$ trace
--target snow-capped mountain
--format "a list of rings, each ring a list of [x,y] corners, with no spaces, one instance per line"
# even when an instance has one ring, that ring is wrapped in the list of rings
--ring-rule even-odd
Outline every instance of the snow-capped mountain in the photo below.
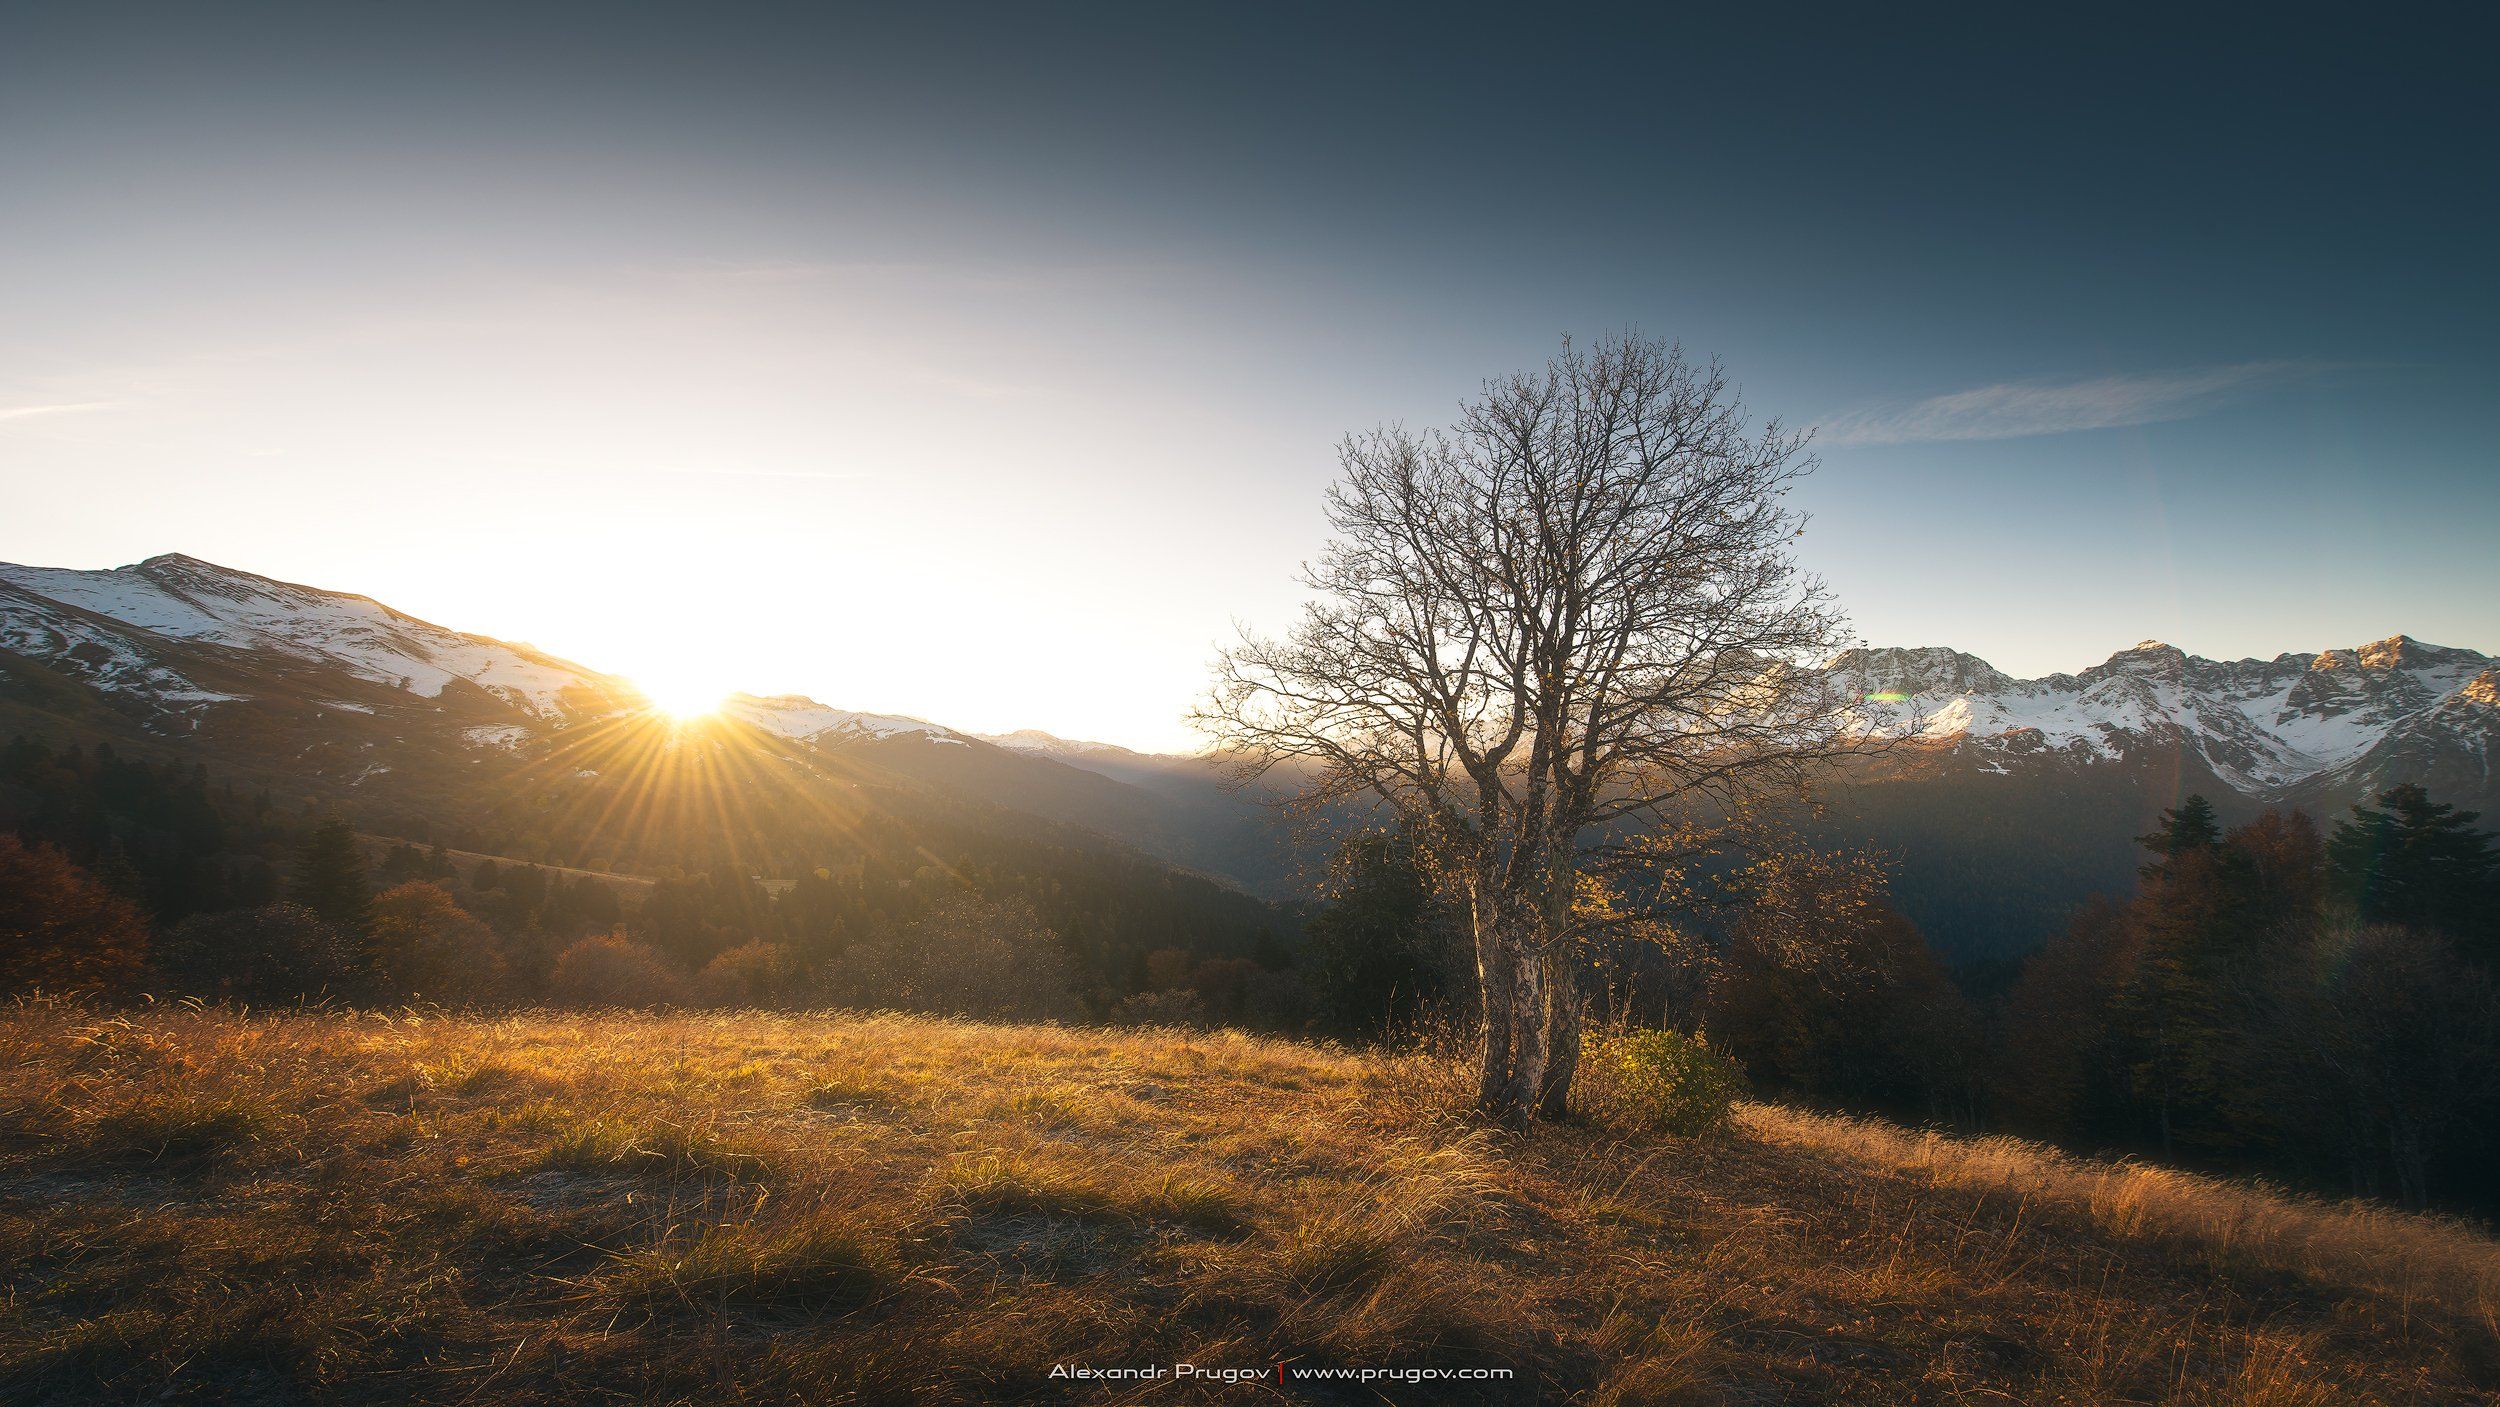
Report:
[[[443,824],[504,806],[527,814],[592,805],[569,797],[627,785],[660,753],[737,758],[711,775],[826,794],[822,815],[858,806],[865,787],[889,810],[953,806],[981,815],[1024,816],[1020,834],[1049,823],[1076,826],[1165,860],[1256,889],[1275,890],[1284,871],[1256,806],[1221,790],[1203,762],[1143,757],[1113,748],[1008,746],[921,719],[832,707],[801,696],[734,695],[698,727],[666,719],[632,683],[521,645],[446,629],[355,594],[319,590],[172,554],[104,572],[0,565],[0,742],[18,733],[64,741],[106,741],[203,763],[250,786],[354,808],[384,830]],[[1075,760],[1105,764],[1128,758],[1141,765],[1135,782]],[[612,803],[618,814],[637,814],[648,799],[629,794]]]
[[[800,694],[759,697],[742,693],[730,696],[718,711],[724,716],[753,725],[788,739],[821,745],[915,736],[935,743],[963,745],[973,741],[973,737],[921,719],[830,708]]]
[[[2413,780],[2473,801],[2492,795],[2500,752],[2500,660],[2398,636],[2354,648],[2216,662],[2149,640],[2079,673],[2016,680],[1971,654],[1943,647],[1850,650],[1824,666],[1835,683],[1867,699],[1869,726],[1907,731],[1989,774],[2013,775],[2035,764],[2084,765],[2156,758],[2189,761],[2248,799],[2306,798]],[[0,669],[12,655],[80,681],[127,711],[153,712],[158,732],[189,732],[204,718],[283,696],[329,712],[455,714],[468,747],[511,747],[572,724],[645,706],[631,683],[522,645],[446,629],[359,595],[305,587],[171,553],[118,569],[85,571],[0,564]],[[1203,759],[1158,758],[1033,730],[978,736],[916,718],[839,709],[803,697],[736,695],[722,708],[727,718],[818,749],[911,740],[1044,759],[1122,780],[1195,785],[1209,775]]]
[[[690,731],[659,716],[631,683],[528,647],[435,626],[362,596],[294,585],[176,555],[103,572],[0,565],[0,732],[142,745],[280,794],[354,806],[389,834],[464,820],[485,809],[533,826],[552,813],[640,814],[631,790],[652,748],[741,758],[716,772],[821,796],[815,809],[941,807],[1075,827],[1263,894],[1296,894],[1303,862],[1257,799],[1228,789],[1217,758],[1155,755],[1028,730],[980,736],[921,719],[835,708],[798,696],[733,695],[716,725]],[[2230,818],[2280,803],[2329,820],[2346,804],[2406,780],[2467,809],[2500,815],[2500,660],[2397,636],[2370,645],[2261,660],[2211,661],[2150,641],[2079,673],[2018,680],[1969,654],[1947,648],[1851,650],[1825,664],[1826,679],[1863,701],[1867,726],[1908,733],[1916,745],[1875,763],[1823,823],[1835,842],[1876,845],[1900,861],[1895,894],[1941,946],[1963,952],[2017,951],[2053,929],[2087,892],[2124,892],[2138,860],[2132,840],[2185,791],[2205,791]]]
[[[977,735],[984,741],[1009,750],[1059,758],[1090,757],[1138,757],[1145,756],[1110,743],[1062,738],[1039,729],[1026,728],[1007,733]]]
[[[532,725],[559,725],[579,715],[610,712],[635,693],[629,684],[522,645],[448,630],[361,596],[286,583],[170,553],[116,569],[85,571],[0,564],[0,650],[46,662],[111,694],[172,707],[249,703],[252,696],[207,686],[193,675],[252,662],[314,667],[355,682],[431,701],[473,690]],[[346,700],[337,706],[371,708],[370,701]]]
[[[2250,798],[2273,799],[2325,790],[2345,792],[2412,779],[2478,797],[2494,787],[2495,744],[2500,744],[2500,663],[2473,650],[2433,646],[2402,635],[2354,648],[2235,661],[2207,660],[2149,640],[2080,673],[2014,680],[1972,655],[1945,648],[1852,650],[1826,666],[1833,676],[1904,721],[1877,724],[1969,751],[1986,771],[2005,773],[2026,759],[2092,763],[2165,756],[2196,759],[2225,785]]]
[[[295,585],[172,553],[120,568],[88,571],[0,564],[0,651],[39,660],[125,702],[195,716],[210,705],[249,705],[279,685],[232,682],[231,673],[287,675],[282,691],[295,694],[320,677],[355,697],[317,700],[328,708],[370,713],[373,687],[406,701],[500,705],[515,721],[471,726],[470,742],[508,747],[567,725],[648,705],[633,684],[516,643],[446,629],[359,595]],[[792,741],[824,746],[907,737],[968,746],[974,737],[916,718],[832,708],[805,697],[735,694],[722,704],[720,715]],[[215,674],[217,688],[192,676]]]

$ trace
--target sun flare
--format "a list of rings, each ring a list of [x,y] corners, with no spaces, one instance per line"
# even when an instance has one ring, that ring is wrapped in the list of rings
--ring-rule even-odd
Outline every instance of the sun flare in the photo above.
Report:
[[[656,711],[676,720],[689,720],[717,713],[727,700],[730,690],[713,680],[697,678],[673,678],[665,676],[647,676],[636,679],[637,684]]]

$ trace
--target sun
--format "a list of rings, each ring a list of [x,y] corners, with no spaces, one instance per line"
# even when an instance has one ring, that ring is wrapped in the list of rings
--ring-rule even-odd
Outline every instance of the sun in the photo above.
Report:
[[[696,676],[646,675],[636,677],[636,682],[655,710],[675,720],[689,720],[717,713],[732,692],[716,680]]]

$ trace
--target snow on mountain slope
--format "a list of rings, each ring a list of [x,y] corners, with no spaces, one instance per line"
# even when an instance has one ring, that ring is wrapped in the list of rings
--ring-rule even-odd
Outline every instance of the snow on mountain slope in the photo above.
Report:
[[[2398,734],[2414,737],[2413,752],[2454,743],[2476,749],[2496,714],[2481,681],[2494,662],[2475,651],[2428,645],[2401,635],[2353,649],[2224,662],[2196,658],[2161,642],[2146,641],[2081,674],[2014,680],[1971,656],[1940,648],[1847,651],[1825,666],[1871,700],[1906,706],[1919,736],[2000,753],[2051,751],[2084,760],[2115,759],[2145,747],[2192,749],[2225,781],[2249,795],[2271,795],[2329,775],[2369,781],[2379,770],[2361,764]]]
[[[152,675],[126,641],[118,652],[94,638],[102,634],[56,604],[158,636],[242,650],[268,651],[340,669],[359,679],[434,699],[455,680],[465,680],[541,721],[561,719],[577,694],[607,696],[624,689],[620,682],[521,645],[451,631],[359,596],[289,584],[170,553],[117,569],[85,571],[0,564],[0,582],[12,588],[0,610],[0,642],[21,653],[69,660],[101,688],[170,697],[183,687],[179,678]]]
[[[2029,761],[2102,762],[2138,757],[2196,757],[2225,784],[2253,798],[2440,778],[2470,798],[2493,795],[2500,748],[2500,669],[2479,652],[2429,645],[2400,635],[2364,646],[2262,660],[2210,661],[2149,640],[2079,673],[2015,680],[1971,654],[1941,647],[1849,650],[1825,664],[1828,678],[1866,700],[1862,724],[1973,753],[1980,771],[2010,776]],[[241,700],[244,690],[290,690],[331,710],[366,713],[393,693],[431,701],[464,680],[511,711],[462,692],[466,744],[477,749],[514,748],[531,730],[645,706],[632,685],[524,646],[448,630],[355,595],[292,585],[174,554],[107,571],[0,566],[0,653],[44,661],[106,692],[197,721]],[[724,716],[812,746],[910,738],[984,751],[988,745],[1138,784],[1208,785],[1208,760],[1150,756],[1030,730],[983,737],[914,718],[833,708],[804,697],[739,695],[722,706]]]
[[[824,743],[918,735],[940,743],[964,745],[970,742],[969,736],[917,718],[850,711],[828,707],[802,695],[761,697],[737,693],[721,706],[719,714],[801,742]]]
[[[0,651],[62,662],[104,690],[146,693],[167,704],[227,702],[235,697],[202,688],[156,656],[140,638],[0,579]]]
[[[1065,739],[1038,729],[1022,729],[1010,733],[978,735],[982,740],[1010,750],[1054,757],[1118,756],[1139,757],[1143,755],[1116,745],[1092,741]]]

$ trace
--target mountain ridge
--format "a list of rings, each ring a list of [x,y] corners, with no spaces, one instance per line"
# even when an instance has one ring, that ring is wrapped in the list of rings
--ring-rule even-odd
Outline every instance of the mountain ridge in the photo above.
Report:
[[[1946,647],[1845,650],[1826,665],[1827,672],[1853,676],[1864,697],[1909,705],[1910,714],[1895,730],[1999,757],[2060,753],[2077,760],[2117,760],[2134,751],[2191,749],[2234,791],[2256,800],[2297,800],[2313,789],[2344,790],[2407,779],[2391,738],[2472,759],[2475,790],[2489,790],[2500,731],[2500,678],[2492,678],[2498,661],[2475,650],[2433,645],[2399,634],[2363,645],[2227,661],[2206,659],[2149,639],[2085,670],[2017,680],[1972,655]],[[2445,737],[2421,737],[2424,728],[2445,729]]]
[[[2288,804],[2321,816],[2401,780],[2474,810],[2500,811],[2500,660],[2400,634],[2359,645],[2259,659],[2209,660],[2150,639],[2079,671],[2022,680],[1954,647],[1859,647],[1825,661],[1824,676],[1859,697],[1862,727],[1904,733],[1915,746],[1852,774],[1835,843],[1873,844],[1899,857],[1904,895],[1946,948],[1977,949],[2031,943],[2087,892],[2116,892],[2132,873],[2131,838],[2188,790],[2209,790],[2230,815]],[[0,564],[0,702],[18,726],[148,738],[338,800],[409,792],[412,773],[428,779],[422,806],[439,815],[481,778],[506,774],[542,793],[598,784],[587,740],[624,728],[666,736],[673,729],[632,682],[527,646],[435,625],[363,596],[288,583],[174,553],[92,573]],[[983,735],[910,716],[835,708],[801,695],[737,694],[692,739],[744,734],[785,765],[827,772],[846,786],[903,787],[1082,828],[1180,869],[1276,899],[1303,894],[1308,865],[1258,794],[1232,789],[1216,756],[1149,753],[1031,730]],[[2026,872],[2043,875],[2015,915],[1970,902]]]

